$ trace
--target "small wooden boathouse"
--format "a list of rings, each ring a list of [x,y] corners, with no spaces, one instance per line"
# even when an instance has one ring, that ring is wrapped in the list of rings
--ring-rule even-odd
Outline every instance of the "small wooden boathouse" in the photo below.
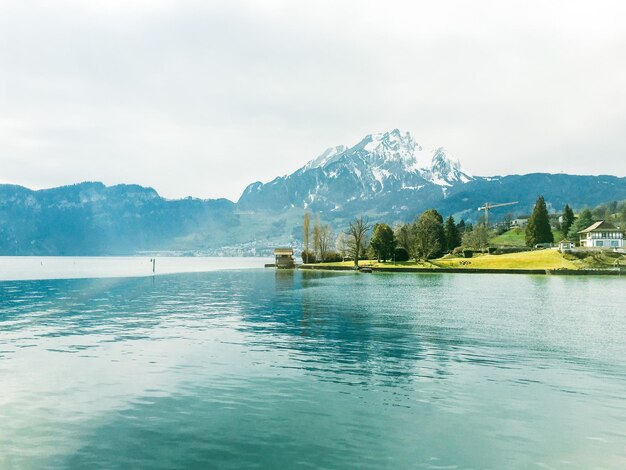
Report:
[[[293,256],[293,248],[276,248],[274,251],[276,268],[291,269],[295,267],[295,264]]]

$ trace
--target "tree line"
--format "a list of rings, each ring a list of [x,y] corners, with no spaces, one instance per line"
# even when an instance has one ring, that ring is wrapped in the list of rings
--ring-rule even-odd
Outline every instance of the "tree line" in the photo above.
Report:
[[[437,258],[460,246],[465,238],[469,245],[474,245],[469,236],[474,230],[471,224],[467,224],[462,220],[457,224],[451,215],[445,221],[440,213],[434,209],[430,209],[419,215],[412,223],[399,223],[393,228],[385,223],[376,223],[372,225],[366,218],[360,217],[353,219],[346,230],[341,232],[335,238],[329,225],[321,224],[317,215],[311,230],[311,214],[307,211],[304,216],[303,232],[304,250],[301,257],[305,263],[320,261],[337,261],[351,258],[358,266],[358,260],[373,258],[383,262],[390,260],[401,261]],[[331,250],[333,237],[335,250]]]
[[[302,254],[303,262],[308,263],[352,259],[357,267],[359,259],[376,259],[381,262],[389,261],[427,260],[440,257],[447,253],[460,251],[461,247],[468,250],[486,251],[495,232],[483,223],[479,223],[475,226],[462,220],[457,223],[452,215],[445,219],[436,209],[428,209],[408,223],[399,223],[392,227],[385,223],[371,224],[365,217],[358,217],[349,222],[347,229],[338,233],[336,238],[330,225],[321,223],[318,215],[316,215],[311,229],[311,214],[307,211],[304,216],[304,250]],[[576,218],[571,207],[566,205],[562,214],[562,221],[557,225],[565,237],[575,240],[578,232],[588,227],[601,215],[610,214],[613,219],[624,220],[622,226],[626,226],[626,201],[619,203],[609,203],[593,210],[583,209]],[[555,242],[551,222],[544,197],[539,195],[525,229],[525,242],[528,247]]]
[[[602,204],[593,209],[583,208],[576,217],[572,208],[566,204],[561,215],[561,221],[554,224],[562,233],[564,238],[573,241],[577,241],[579,232],[587,228],[598,220],[604,220],[624,229],[626,225],[626,201],[619,202],[614,201]],[[540,196],[537,201],[525,231],[525,239],[527,246],[532,247],[538,244],[555,242],[544,197]]]

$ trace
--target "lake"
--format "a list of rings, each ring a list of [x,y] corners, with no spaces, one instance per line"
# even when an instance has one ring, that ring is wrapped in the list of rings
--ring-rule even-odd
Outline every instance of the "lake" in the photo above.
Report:
[[[361,274],[241,269],[141,277],[0,281],[0,468],[494,468],[626,468],[626,280],[621,278],[467,274]]]
[[[204,272],[218,270],[254,268],[263,267],[265,263],[274,263],[274,258],[250,257],[227,257],[139,256],[100,257],[46,256],[36,257],[24,256],[4,257],[0,256],[0,281],[7,280],[26,280],[88,278],[132,277],[191,272]]]

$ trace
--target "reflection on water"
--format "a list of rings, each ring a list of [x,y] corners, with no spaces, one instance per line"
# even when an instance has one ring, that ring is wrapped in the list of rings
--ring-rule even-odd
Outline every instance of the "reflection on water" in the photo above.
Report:
[[[362,467],[555,468],[624,467],[626,432],[626,314],[617,299],[623,296],[624,280],[610,279],[471,275],[403,275],[256,270],[184,274],[145,278],[26,281],[0,283],[0,423],[0,468],[61,468],[118,467],[197,468]]]

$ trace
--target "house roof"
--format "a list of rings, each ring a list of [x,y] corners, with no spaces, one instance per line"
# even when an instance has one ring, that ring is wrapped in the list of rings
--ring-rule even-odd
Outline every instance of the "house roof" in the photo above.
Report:
[[[600,220],[585,229],[578,232],[579,233],[585,233],[597,231],[616,231],[620,232],[621,230],[617,229],[615,226],[610,223],[603,220]]]
[[[571,240],[567,239],[564,239],[559,242],[560,243],[575,243]]]
[[[291,248],[277,248],[274,250],[274,254],[277,255],[293,255],[293,249]]]

